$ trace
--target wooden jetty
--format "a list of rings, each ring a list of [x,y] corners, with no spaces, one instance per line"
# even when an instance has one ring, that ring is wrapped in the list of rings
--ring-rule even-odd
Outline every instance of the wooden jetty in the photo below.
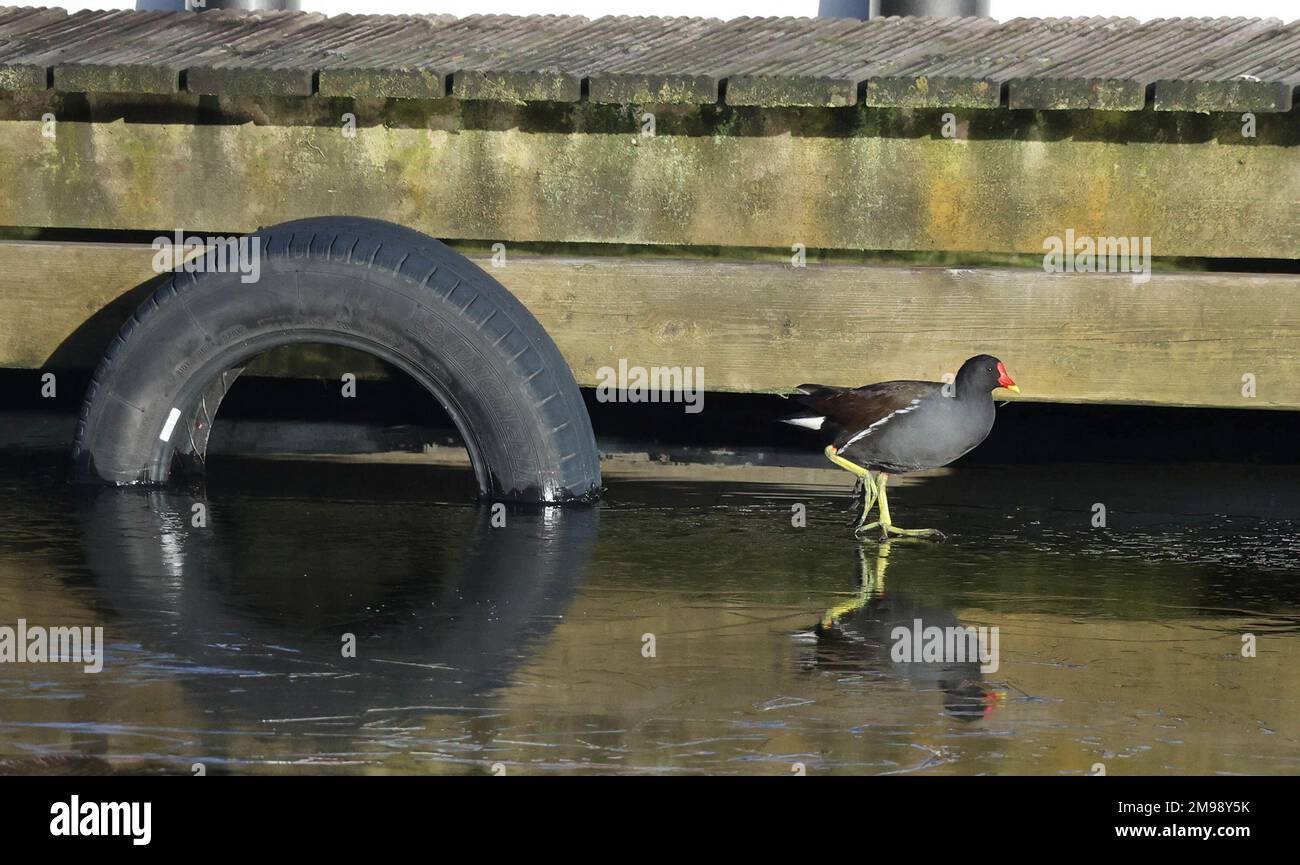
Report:
[[[1031,400],[1300,409],[1300,22],[1235,18],[1138,21],[1130,19],[738,19],[391,16],[227,12],[169,13],[0,8],[0,258],[0,368],[73,369],[92,367],[153,278],[151,238],[177,232],[225,236],[304,216],[351,215],[384,218],[454,243],[518,296],[550,332],[584,386],[606,365],[704,366],[710,390],[781,392],[806,379],[852,384],[892,377],[939,377],[979,350],[1004,357]],[[1067,236],[1149,245],[1155,272],[1047,272],[1043,256]],[[264,374],[328,375],[328,361],[304,356],[261,369]]]

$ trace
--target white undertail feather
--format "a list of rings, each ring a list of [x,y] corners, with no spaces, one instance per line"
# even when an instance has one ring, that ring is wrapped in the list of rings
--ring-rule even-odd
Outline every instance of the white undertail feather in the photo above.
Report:
[[[820,430],[826,419],[824,416],[811,416],[813,417],[790,418],[784,419],[783,422],[793,425],[814,430]]]

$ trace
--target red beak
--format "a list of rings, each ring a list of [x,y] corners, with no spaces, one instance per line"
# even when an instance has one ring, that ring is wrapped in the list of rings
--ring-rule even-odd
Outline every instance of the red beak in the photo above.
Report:
[[[998,380],[998,386],[1009,389],[1019,394],[1020,389],[1008,374],[1004,365],[1001,361],[997,363],[997,370],[1000,376]]]

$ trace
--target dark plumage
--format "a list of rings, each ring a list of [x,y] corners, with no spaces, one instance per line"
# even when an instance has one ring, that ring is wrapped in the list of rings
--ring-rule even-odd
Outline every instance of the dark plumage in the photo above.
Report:
[[[966,361],[945,394],[943,383],[905,380],[882,382],[851,389],[817,384],[801,384],[794,399],[811,410],[786,422],[821,430],[839,455],[865,468],[892,473],[915,471],[947,465],[980,444],[992,429],[996,411],[990,391],[1000,386],[1015,387],[998,358],[981,354]]]
[[[892,545],[887,541],[877,547],[872,557],[859,545],[859,588],[856,597],[840,602],[824,613],[819,623],[810,629],[816,640],[815,652],[805,661],[805,668],[815,667],[838,674],[884,676],[907,682],[922,691],[942,690],[945,710],[964,721],[987,716],[998,704],[1004,693],[984,681],[983,665],[997,656],[980,657],[982,647],[996,654],[996,643],[979,642],[978,631],[974,645],[964,633],[967,627],[950,607],[923,602],[920,597],[886,589],[886,573]],[[953,652],[936,657],[913,651],[896,654],[902,640],[914,648],[917,619],[921,621],[921,637],[924,641],[926,628],[935,627],[945,634],[954,634]],[[964,651],[957,652],[957,642],[961,640]]]
[[[904,380],[883,382],[851,389],[817,384],[800,385],[794,398],[810,411],[784,420],[788,423],[817,430],[830,442],[824,450],[829,460],[860,478],[864,504],[858,531],[879,526],[883,535],[940,535],[932,529],[902,530],[891,524],[885,489],[889,474],[923,470],[947,465],[979,445],[991,431],[996,412],[991,392],[999,386],[1020,392],[1000,360],[990,355],[978,355],[965,361],[951,385],[934,382]],[[867,514],[878,501],[880,521],[866,525]]]
[[[863,606],[844,611],[833,620],[820,623],[811,629],[817,640],[815,663],[821,668],[846,674],[861,673],[864,669],[906,682],[919,690],[942,692],[945,711],[963,720],[972,720],[985,717],[997,706],[997,691],[984,683],[979,659],[930,661],[914,657],[903,663],[892,658],[892,650],[897,641],[895,629],[901,626],[910,630],[918,619],[927,627],[966,628],[950,608],[925,606],[919,598],[905,593],[889,592],[869,599]]]

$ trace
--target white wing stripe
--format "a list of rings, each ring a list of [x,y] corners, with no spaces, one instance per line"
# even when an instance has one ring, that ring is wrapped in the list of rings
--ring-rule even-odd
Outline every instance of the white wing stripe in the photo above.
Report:
[[[841,452],[848,447],[857,441],[869,435],[876,429],[897,415],[905,414],[914,410],[920,403],[920,399],[915,399],[910,402],[908,406],[894,411],[873,423],[863,430],[859,432],[849,439],[837,452]]]

